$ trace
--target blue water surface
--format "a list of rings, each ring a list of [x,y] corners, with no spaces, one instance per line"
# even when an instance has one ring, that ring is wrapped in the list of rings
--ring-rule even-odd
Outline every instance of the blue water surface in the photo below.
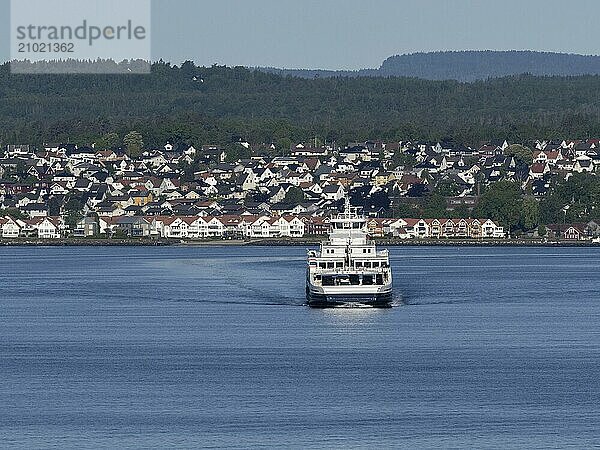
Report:
[[[397,306],[389,310],[359,309],[312,310],[304,306],[305,249],[292,247],[227,247],[113,248],[0,248],[0,448],[403,448],[589,448],[600,443],[600,248],[391,248]]]

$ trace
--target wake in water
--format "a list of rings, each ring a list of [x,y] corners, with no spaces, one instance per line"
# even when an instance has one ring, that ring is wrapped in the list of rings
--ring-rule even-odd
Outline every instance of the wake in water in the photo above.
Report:
[[[295,301],[293,302],[287,301],[283,298],[282,301],[273,301],[271,300],[262,302],[250,300],[251,301],[235,300],[221,300],[199,299],[180,299],[178,300],[174,300],[175,303],[201,303],[205,304],[226,305],[241,305],[264,306],[277,306],[300,307],[306,306],[306,302]]]
[[[305,298],[299,299],[288,297],[278,297],[274,295],[267,296],[263,296],[264,301],[259,301],[252,299],[246,300],[238,299],[234,300],[206,299],[178,299],[173,301],[177,303],[199,303],[221,305],[242,305],[265,306],[277,306],[300,307],[309,307]],[[343,304],[344,305],[335,306],[335,309],[379,309],[369,305],[363,305],[351,303]],[[395,308],[410,305],[404,301],[402,297],[398,297],[393,299],[390,307]]]
[[[407,306],[408,304],[402,296],[401,295],[397,297],[395,297],[392,301],[392,305],[391,303],[392,308]]]

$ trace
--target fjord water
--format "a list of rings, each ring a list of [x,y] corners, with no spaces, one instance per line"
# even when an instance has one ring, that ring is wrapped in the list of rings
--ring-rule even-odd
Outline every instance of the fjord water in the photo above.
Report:
[[[588,448],[600,443],[600,248],[391,248],[397,306],[389,310],[358,309],[312,310],[304,306],[304,249],[280,247],[211,247],[121,248],[90,247],[86,248],[0,248],[0,446],[30,448],[288,447],[299,448],[346,447]]]

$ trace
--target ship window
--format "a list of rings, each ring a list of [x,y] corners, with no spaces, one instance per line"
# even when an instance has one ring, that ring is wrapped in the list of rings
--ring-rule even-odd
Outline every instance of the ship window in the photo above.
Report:
[[[334,268],[334,264],[333,262],[329,262],[328,264],[327,262],[327,267],[328,269],[332,269]]]
[[[355,263],[357,268],[361,268],[363,267],[363,263],[359,261],[360,262],[357,262]]]
[[[337,262],[336,265],[337,268],[343,268],[343,263],[341,262]]]
[[[383,282],[383,276],[380,274],[379,273],[376,277],[376,283],[377,285],[381,285],[385,284]]]
[[[333,286],[335,285],[335,281],[334,277],[330,276],[324,276],[322,279],[322,285],[325,286]]]
[[[373,268],[378,268],[380,266],[379,262],[373,262]]]
[[[373,285],[373,276],[371,275],[364,275],[363,278],[363,285]]]
[[[367,253],[367,249],[363,249],[363,253]]]
[[[360,279],[358,275],[350,275],[350,284],[355,286],[360,284]]]
[[[321,269],[325,269],[326,267],[326,263],[320,263],[319,266]]]
[[[369,262],[365,262],[364,265],[365,268],[371,268],[371,263]]]

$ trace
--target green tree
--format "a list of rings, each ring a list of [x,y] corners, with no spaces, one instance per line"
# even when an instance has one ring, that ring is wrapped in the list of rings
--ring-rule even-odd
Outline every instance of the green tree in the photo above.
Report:
[[[20,160],[19,160],[16,165],[15,171],[14,173],[16,177],[20,180],[26,179],[27,175],[27,167],[24,161]]]
[[[96,147],[100,149],[109,149],[114,148],[119,146],[120,142],[120,136],[116,133],[112,132],[106,134],[96,142]]]
[[[546,227],[542,224],[541,223],[538,227],[538,236],[543,237],[545,237],[546,236],[548,232]]]
[[[600,177],[590,174],[585,173],[581,174],[574,174],[566,181],[558,182],[553,185],[551,189],[542,202],[541,207],[541,221],[546,224],[552,223],[573,222],[580,222],[594,219],[595,220],[600,219]]]
[[[238,143],[232,143],[225,146],[226,156],[226,162],[233,163],[241,159],[247,159],[251,157],[251,150]]]
[[[178,164],[178,170],[179,168],[181,174],[180,177],[181,180],[187,182],[192,182],[194,181],[195,173],[195,168],[194,164],[190,164],[184,161],[180,161]]]
[[[523,200],[522,205],[520,223],[520,227],[525,231],[529,231],[535,229],[539,225],[540,221],[540,206],[537,200],[531,198],[527,198]]]
[[[436,192],[443,196],[448,197],[452,197],[457,195],[461,193],[461,190],[457,183],[452,180],[448,178],[444,178],[438,182],[436,188]]]
[[[129,234],[122,228],[118,227],[114,232],[111,237],[111,238],[116,239],[125,239],[129,238]]]
[[[65,206],[65,210],[68,212],[81,212],[83,208],[83,205],[79,199],[75,197],[72,197],[66,202]]]
[[[540,208],[541,218],[541,222],[545,224],[560,223],[566,218],[561,210],[565,207],[569,200],[563,199],[555,193],[547,194],[547,196],[541,202]]]
[[[394,218],[417,218],[420,214],[418,208],[411,204],[401,202],[392,210],[392,214]]]
[[[76,197],[70,197],[64,206],[65,214],[65,224],[72,230],[74,230],[78,222],[84,217],[82,211],[83,205],[80,199]]]
[[[83,218],[83,214],[81,212],[74,210],[70,210],[72,211],[68,211],[65,217],[65,223],[69,228],[71,231],[75,229],[79,221]]]
[[[505,155],[514,157],[518,163],[530,165],[533,163],[533,153],[531,149],[522,145],[518,144],[513,144],[506,148],[504,152]]]
[[[293,144],[292,140],[286,135],[282,137],[276,137],[276,147],[278,151],[278,154],[283,155],[288,155]]]
[[[393,165],[396,167],[399,166],[403,166],[406,168],[410,168],[414,167],[417,163],[416,159],[413,155],[404,152],[400,150],[396,150],[391,160]]]
[[[476,208],[476,212],[479,217],[492,219],[499,222],[506,228],[512,231],[518,226],[521,216],[522,201],[521,194],[521,189],[517,183],[505,181],[501,181],[491,185],[482,196]]]
[[[296,204],[301,203],[305,200],[305,196],[303,190],[298,187],[293,186],[289,188],[283,201],[283,203],[288,204]]]
[[[468,207],[464,204],[459,204],[450,214],[452,218],[468,218],[471,216],[471,212]]]
[[[52,216],[59,216],[61,212],[61,203],[58,198],[53,196],[48,201],[48,207],[49,215]]]
[[[438,193],[433,193],[427,197],[427,199],[423,209],[423,218],[444,218],[447,214],[447,205],[446,198]]]
[[[0,209],[0,217],[5,216],[9,216],[15,219],[23,220],[27,219],[27,216],[17,208],[9,208],[5,209]]]
[[[132,158],[136,158],[140,156],[142,152],[144,145],[142,134],[136,131],[131,131],[124,137],[123,142],[126,148],[128,156]]]

